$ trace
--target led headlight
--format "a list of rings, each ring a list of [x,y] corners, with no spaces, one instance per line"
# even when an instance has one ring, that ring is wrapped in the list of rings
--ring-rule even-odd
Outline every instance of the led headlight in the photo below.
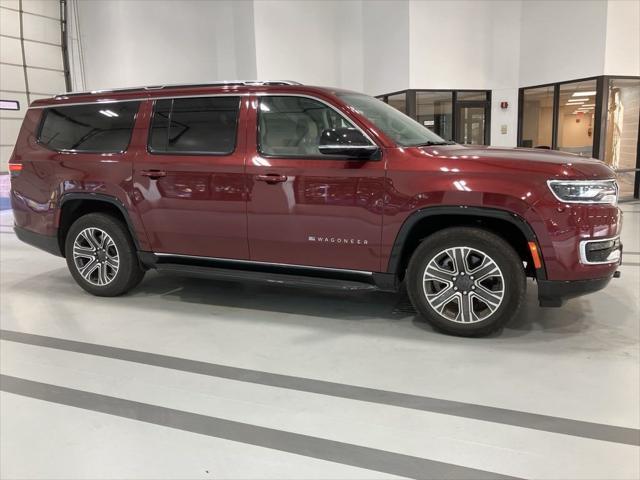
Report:
[[[616,181],[612,179],[610,180],[550,180],[547,182],[551,191],[558,200],[569,203],[586,203],[609,204],[616,205],[618,198],[618,187]]]

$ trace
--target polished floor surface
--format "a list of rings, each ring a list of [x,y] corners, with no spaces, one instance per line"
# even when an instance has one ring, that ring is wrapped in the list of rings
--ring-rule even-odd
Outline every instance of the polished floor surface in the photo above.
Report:
[[[570,302],[561,309],[540,309],[536,303],[535,284],[529,283],[527,307],[499,334],[483,339],[465,339],[440,335],[415,316],[402,297],[382,293],[348,294],[178,278],[150,273],[133,293],[113,299],[91,297],[74,284],[62,260],[19,243],[11,229],[11,211],[0,211],[0,374],[0,478],[452,478],[633,479],[640,478],[640,202],[623,204],[625,254],[620,277],[605,290]]]

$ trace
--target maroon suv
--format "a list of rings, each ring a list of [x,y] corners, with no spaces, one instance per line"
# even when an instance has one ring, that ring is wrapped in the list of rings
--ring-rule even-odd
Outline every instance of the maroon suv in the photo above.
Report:
[[[601,289],[614,277],[621,258],[621,221],[614,172],[600,161],[552,151],[461,146],[448,142],[383,102],[360,93],[281,82],[230,82],[214,84],[152,87],[68,94],[34,102],[26,114],[10,164],[15,230],[19,239],[65,258],[73,277],[84,290],[99,296],[117,296],[137,286],[148,269],[226,279],[231,278],[349,290],[396,290],[403,282],[417,311],[440,330],[461,335],[481,335],[496,330],[516,314],[524,299],[527,276],[536,279],[541,306],[560,306],[564,299]]]

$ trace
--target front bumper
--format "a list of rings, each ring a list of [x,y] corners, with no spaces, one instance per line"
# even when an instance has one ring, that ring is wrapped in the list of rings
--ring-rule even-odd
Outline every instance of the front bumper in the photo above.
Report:
[[[577,280],[563,281],[565,280],[538,280],[538,293],[539,303],[541,307],[561,307],[565,300],[588,294],[605,288],[612,278],[620,275],[617,272],[609,276],[595,279]]]

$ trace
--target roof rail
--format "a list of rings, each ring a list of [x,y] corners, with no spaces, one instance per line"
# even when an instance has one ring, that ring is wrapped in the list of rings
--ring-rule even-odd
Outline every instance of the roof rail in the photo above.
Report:
[[[118,88],[112,89],[104,89],[88,91],[78,91],[58,94],[53,98],[59,99],[82,95],[91,95],[117,92],[121,93],[142,90],[160,90],[170,88],[195,87],[222,86],[252,86],[275,85],[302,85],[301,83],[288,80],[268,80],[264,81],[256,80],[232,80],[228,81],[221,81],[202,83],[173,84],[146,86]]]

